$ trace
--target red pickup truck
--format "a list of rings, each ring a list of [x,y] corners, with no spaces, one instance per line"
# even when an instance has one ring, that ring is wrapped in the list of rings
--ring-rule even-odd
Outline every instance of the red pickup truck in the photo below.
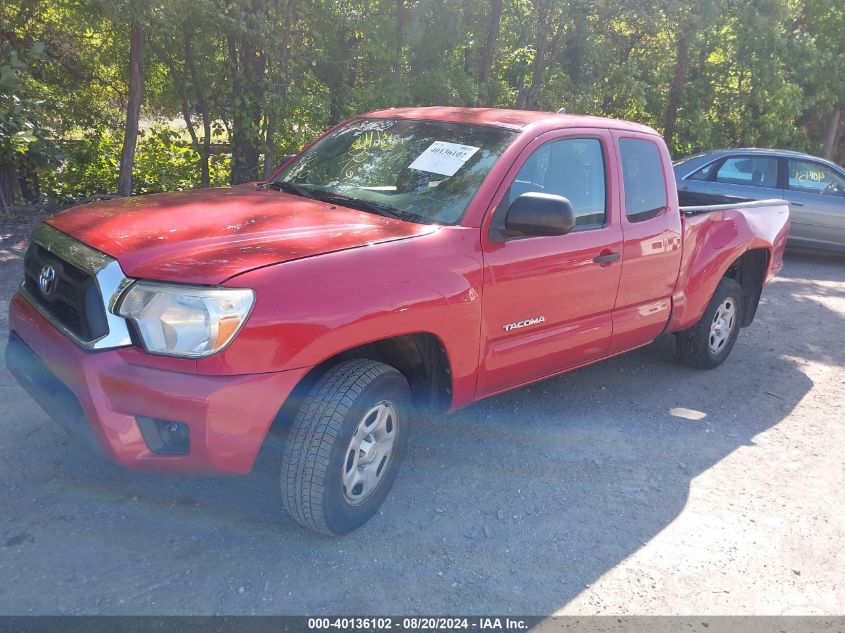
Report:
[[[363,524],[386,498],[406,448],[414,409],[449,412],[486,397],[620,354],[674,332],[681,361],[698,368],[715,368],[730,354],[740,328],[752,323],[763,287],[781,267],[789,225],[787,202],[767,201],[734,205],[680,207],[669,152],[658,133],[642,125],[592,117],[520,111],[434,107],[377,111],[342,122],[288,161],[267,183],[93,202],[56,215],[36,229],[24,261],[24,281],[11,303],[7,365],[30,394],[66,429],[115,462],[138,470],[248,474],[269,433],[281,438],[281,502],[295,520],[322,533],[343,534]]]

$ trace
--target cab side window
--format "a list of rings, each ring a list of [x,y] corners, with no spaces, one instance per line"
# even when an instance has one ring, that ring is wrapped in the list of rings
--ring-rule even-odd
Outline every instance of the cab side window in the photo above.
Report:
[[[657,144],[647,140],[628,138],[624,138],[619,140],[619,146],[623,175],[623,182],[625,193],[626,214],[629,222],[640,222],[656,217],[667,209],[667,194],[662,161]]]
[[[789,189],[797,191],[830,195],[845,196],[845,179],[827,166],[810,161],[798,160],[788,160]]]
[[[576,138],[551,141],[538,148],[521,167],[503,200],[505,208],[520,195],[527,192],[542,192],[566,197],[572,205],[576,218],[576,228],[604,226],[606,219],[606,187],[604,159],[600,140],[593,138]]]

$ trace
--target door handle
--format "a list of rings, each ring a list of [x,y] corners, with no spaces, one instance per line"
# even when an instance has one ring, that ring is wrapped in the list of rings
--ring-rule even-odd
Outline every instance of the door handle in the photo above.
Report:
[[[619,253],[611,253],[607,254],[603,254],[598,256],[593,259],[594,262],[600,264],[609,263],[617,260],[621,257]]]

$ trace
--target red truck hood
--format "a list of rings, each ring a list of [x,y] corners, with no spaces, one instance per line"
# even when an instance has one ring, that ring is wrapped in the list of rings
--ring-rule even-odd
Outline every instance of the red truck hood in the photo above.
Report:
[[[147,279],[204,284],[218,284],[233,276],[261,266],[387,241],[417,236],[436,231],[436,226],[415,224],[274,191],[259,189],[253,184],[235,187],[123,198],[84,205],[59,214],[47,220],[52,226],[117,259],[127,276]]]

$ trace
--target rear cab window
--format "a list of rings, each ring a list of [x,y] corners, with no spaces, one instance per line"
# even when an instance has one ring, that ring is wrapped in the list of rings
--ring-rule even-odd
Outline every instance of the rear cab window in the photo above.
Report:
[[[658,146],[653,142],[644,139],[622,138],[619,141],[619,149],[622,165],[626,215],[629,222],[641,222],[658,216],[667,209],[667,193],[662,160]]]

